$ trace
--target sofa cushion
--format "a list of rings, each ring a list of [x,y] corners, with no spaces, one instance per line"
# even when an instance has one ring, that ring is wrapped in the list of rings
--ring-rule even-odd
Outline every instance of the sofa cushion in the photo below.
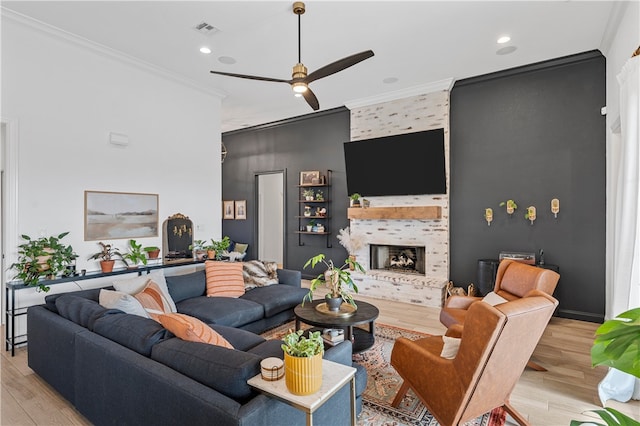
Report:
[[[82,290],[66,293],[62,293],[52,294],[45,296],[45,307],[53,312],[58,313],[57,309],[55,305],[57,298],[66,295],[70,295],[70,294],[88,299],[98,302],[99,296],[100,288],[93,288],[95,289]],[[105,288],[113,291],[114,287],[110,286]]]
[[[166,365],[183,374],[229,397],[241,402],[251,397],[254,393],[247,383],[248,379],[260,373],[260,364],[261,358],[257,355],[207,344],[186,341],[178,339],[169,339],[154,346],[152,351],[151,358]]]
[[[117,309],[129,314],[141,316],[145,318],[150,318],[147,312],[141,304],[135,297],[123,292],[101,289],[99,297],[99,304],[108,309]]]
[[[70,294],[66,294],[56,298],[55,302],[56,308],[60,316],[88,329],[93,331],[94,323],[98,319],[110,311],[93,300]],[[118,311],[112,311],[112,313]]]
[[[198,318],[208,324],[218,324],[233,327],[239,327],[252,322],[262,319],[264,316],[264,310],[263,306],[250,300],[246,300],[239,298],[217,297],[209,297],[203,296],[187,299],[182,301],[177,304],[179,312]]]
[[[233,350],[233,346],[222,336],[206,324],[198,319],[184,314],[177,313],[159,314],[157,318],[164,328],[171,332],[177,337],[183,340],[222,346]]]
[[[163,313],[171,313],[171,307],[167,299],[158,285],[152,280],[148,280],[148,281],[144,288],[138,293],[133,296],[140,302],[140,303],[147,312],[151,318],[157,320],[156,316]]]
[[[176,304],[183,300],[190,298],[202,296],[206,294],[206,279],[204,270],[200,270],[192,273],[165,277],[169,292]]]
[[[287,285],[279,284],[255,288],[246,292],[240,299],[249,300],[264,306],[265,317],[270,317],[287,310],[293,308],[302,302],[304,296],[308,293],[308,289],[297,288]]]
[[[284,358],[282,347],[283,341],[274,339],[272,340],[267,340],[252,348],[246,351],[256,355],[263,359],[270,357],[274,357],[282,359]]]
[[[134,295],[142,291],[145,287],[148,281],[151,280],[155,282],[158,286],[167,300],[169,304],[171,312],[176,312],[177,310],[174,302],[168,289],[165,277],[164,272],[160,270],[145,274],[132,278],[114,281],[113,284],[115,290],[124,292],[129,294]]]
[[[279,283],[277,273],[277,262],[268,262],[257,260],[251,260],[243,263],[243,276],[245,291],[258,287],[261,287]]]
[[[242,351],[246,351],[266,341],[260,335],[238,328],[214,324],[209,324],[210,327],[221,335],[236,349]]]
[[[245,293],[244,283],[242,275],[242,263],[217,261],[205,261],[206,287],[206,292],[207,296],[212,297],[216,296],[221,297],[238,297]]]
[[[135,315],[121,313],[104,316],[96,320],[94,324],[94,332],[100,335],[124,346],[142,355],[149,357],[151,353],[151,348],[157,343],[168,338],[168,331],[160,324],[153,320]]]

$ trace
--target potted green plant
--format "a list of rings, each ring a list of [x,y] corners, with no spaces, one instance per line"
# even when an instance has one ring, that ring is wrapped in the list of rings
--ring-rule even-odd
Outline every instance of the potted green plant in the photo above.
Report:
[[[137,268],[139,264],[146,265],[147,263],[147,256],[142,248],[142,244],[138,244],[134,239],[130,239],[128,243],[128,251],[122,257],[127,267],[132,268]]]
[[[190,247],[189,248],[193,253],[195,259],[199,261],[204,260],[204,258],[207,253],[207,245],[206,241],[202,240],[194,240],[192,244],[188,246]]]
[[[325,260],[325,255],[321,253],[309,259],[302,268],[305,269],[309,266],[313,269],[317,264],[322,263],[328,268],[311,281],[309,291],[303,299],[303,305],[306,299],[310,302],[313,300],[313,294],[319,286],[324,285],[330,290],[325,296],[325,301],[329,310],[334,312],[339,311],[341,305],[343,301],[356,308],[358,308],[353,298],[352,293],[358,293],[358,289],[351,276],[350,267],[353,267],[353,270],[364,273],[364,268],[354,260],[348,258],[342,266],[336,267],[332,260]]]
[[[311,232],[313,231],[313,227],[316,225],[316,221],[315,219],[311,219],[307,224],[306,226],[307,232]]]
[[[50,287],[39,281],[43,277],[47,277],[52,280],[58,273],[67,271],[67,269],[75,260],[78,256],[73,250],[72,246],[63,244],[60,240],[66,236],[70,232],[64,232],[56,236],[44,237],[34,239],[24,233],[21,238],[26,241],[18,246],[18,260],[10,266],[10,269],[15,269],[17,273],[13,278],[21,280],[25,284],[38,287],[38,291],[48,292]]]
[[[603,365],[616,369],[640,378],[640,362],[638,362],[640,351],[640,308],[635,308],[624,312],[612,319],[606,321],[598,327],[591,351],[592,366]],[[601,410],[591,410],[602,418],[608,426],[626,425],[633,426],[640,425],[636,420],[610,407],[606,407]],[[570,426],[580,426],[585,422],[572,420]]]
[[[142,249],[147,253],[148,259],[157,259],[159,256],[160,250],[161,249],[156,246],[147,246]]]
[[[509,215],[512,215],[514,212],[518,207],[514,200],[510,199],[505,202],[502,202],[498,205],[501,207],[506,206],[506,210]]]
[[[314,190],[312,189],[305,189],[302,194],[305,199],[305,200],[309,201],[314,200]]]
[[[324,201],[324,195],[322,190],[318,190],[317,192],[316,190],[315,199],[318,201]]]
[[[224,236],[222,240],[211,239],[211,245],[206,246],[207,250],[207,258],[212,259],[220,260],[223,252],[229,248],[231,240],[228,236]]]
[[[101,269],[103,273],[108,273],[113,271],[114,265],[116,260],[122,260],[124,263],[123,257],[118,248],[114,247],[110,244],[106,244],[102,242],[97,243],[101,246],[101,251],[89,256],[88,260],[100,260]]]
[[[360,203],[360,199],[361,195],[358,193],[354,193],[349,196],[350,200],[350,207],[361,207]]]
[[[320,331],[309,332],[307,337],[303,336],[304,330],[299,330],[295,332],[292,331],[283,338],[283,343],[281,347],[284,353],[285,377],[286,386],[290,392],[296,395],[309,395],[319,390],[322,384],[322,358],[324,351],[324,343]]]

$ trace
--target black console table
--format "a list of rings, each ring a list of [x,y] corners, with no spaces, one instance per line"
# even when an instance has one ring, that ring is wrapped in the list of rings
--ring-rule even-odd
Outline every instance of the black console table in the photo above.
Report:
[[[27,333],[16,335],[16,326],[15,322],[17,317],[26,315],[28,308],[34,305],[28,305],[17,307],[15,297],[17,291],[35,287],[27,285],[20,281],[13,281],[5,283],[5,299],[7,304],[5,315],[5,351],[11,350],[11,355],[15,356],[15,347],[27,343]],[[165,261],[165,263],[150,264],[133,269],[125,268],[119,269],[109,273],[95,272],[89,272],[85,274],[56,278],[57,279],[42,281],[48,286],[53,286],[65,283],[78,281],[89,280],[105,277],[136,273],[139,275],[160,269],[201,264],[205,261],[197,261],[188,259],[183,261]]]

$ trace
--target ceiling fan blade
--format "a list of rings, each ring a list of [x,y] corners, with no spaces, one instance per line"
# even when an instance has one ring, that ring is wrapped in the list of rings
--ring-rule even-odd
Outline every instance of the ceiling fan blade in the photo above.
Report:
[[[240,74],[231,73],[215,71],[210,71],[210,73],[240,78],[256,80],[274,82],[279,82],[291,84],[292,82],[289,80],[278,79],[266,77],[255,76]]]
[[[314,111],[316,111],[320,108],[318,100],[315,95],[311,90],[310,88],[306,88],[308,89],[304,92],[302,94],[304,98]]]
[[[333,74],[343,70],[375,55],[372,50],[368,50],[344,58],[327,65],[313,72],[303,80],[308,83]]]

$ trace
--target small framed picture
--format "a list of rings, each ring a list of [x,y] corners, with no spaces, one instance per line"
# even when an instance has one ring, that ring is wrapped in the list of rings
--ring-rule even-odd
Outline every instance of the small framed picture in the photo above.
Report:
[[[301,172],[300,173],[300,185],[310,185],[315,184],[313,183],[318,184],[320,180],[320,172],[318,171],[303,171]]]
[[[238,220],[246,220],[246,200],[239,200],[235,201],[235,219]]]
[[[234,202],[233,200],[226,200],[224,201],[223,202],[223,219],[235,219],[235,214],[234,216],[235,211]]]

